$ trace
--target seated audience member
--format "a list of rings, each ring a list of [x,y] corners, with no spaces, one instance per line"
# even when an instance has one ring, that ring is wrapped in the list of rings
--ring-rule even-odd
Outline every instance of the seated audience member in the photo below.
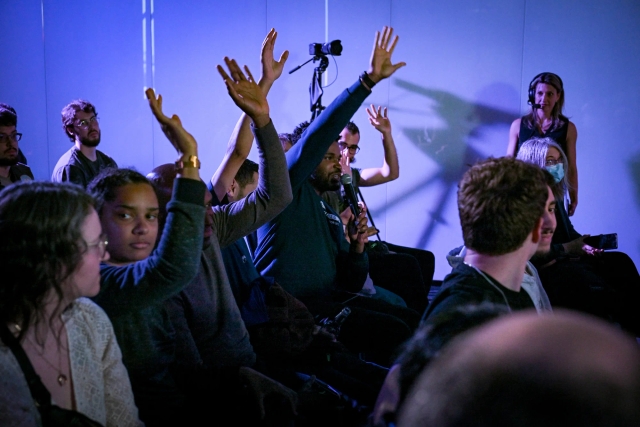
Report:
[[[110,167],[117,168],[117,164],[114,160],[97,149],[101,139],[101,131],[99,125],[98,117],[95,107],[90,103],[81,99],[73,101],[63,108],[62,113],[63,130],[73,145],[67,152],[60,157],[54,169],[51,180],[55,182],[72,182],[86,188],[93,178],[103,169]]]
[[[584,243],[584,238],[589,235],[581,235],[573,228],[563,202],[568,191],[569,184],[564,173],[568,163],[565,155],[558,144],[549,138],[535,138],[523,143],[517,158],[546,169],[554,176],[555,182],[552,188],[557,201],[555,214],[557,223],[551,248],[538,251],[532,260],[538,269],[543,284],[553,305],[582,311],[617,322],[628,331],[640,337],[640,314],[637,309],[637,305],[640,300],[640,277],[632,260],[623,252],[603,252]]]
[[[82,190],[74,186],[40,182],[14,184],[0,193],[0,269],[3,275],[0,290],[0,313],[5,346],[0,344],[2,378],[0,394],[0,425],[48,425],[46,418],[41,420],[18,362],[8,347],[12,341],[22,348],[35,372],[50,395],[39,401],[41,410],[46,413],[46,405],[52,402],[61,407],[79,412],[105,426],[141,426],[128,375],[121,359],[121,354],[111,323],[102,309],[86,298],[95,296],[100,291],[100,262],[108,260],[107,243],[94,207],[94,200]],[[4,383],[12,376],[17,383]]]
[[[521,287],[530,297],[538,313],[548,311],[552,311],[552,307],[547,294],[542,284],[538,273],[534,265],[528,260],[525,270]],[[553,234],[553,230],[555,218],[552,215],[547,215],[543,224],[543,234],[547,237],[539,242],[537,254],[541,250],[549,250],[550,244],[549,235]],[[466,248],[462,246],[452,250],[446,257],[448,262],[452,269],[457,267],[461,263],[463,263],[466,255]]]
[[[95,198],[103,229],[109,239],[111,259],[101,265],[101,291],[94,299],[109,315],[123,353],[123,361],[128,370],[141,419],[148,425],[176,425],[185,421],[185,396],[181,394],[169,369],[174,357],[173,328],[163,306],[164,301],[178,292],[196,276],[200,258],[205,212],[203,202],[206,189],[199,176],[198,146],[193,137],[184,130],[177,116],[167,117],[162,112],[162,97],[157,98],[151,88],[147,92],[151,109],[169,140],[179,153],[177,164],[178,173],[172,198],[168,205],[166,224],[156,250],[154,251],[158,229],[158,203],[153,187],[143,175],[131,170],[105,169],[89,185],[88,190]]]
[[[423,250],[395,245],[386,242],[379,241],[367,243],[370,266],[370,277],[376,285],[400,295],[410,307],[421,313],[425,310],[428,303],[428,295],[435,267],[435,258],[431,252]],[[381,133],[384,155],[381,167],[361,169],[350,167],[356,160],[356,155],[360,150],[360,130],[354,122],[350,121],[340,134],[338,145],[341,151],[341,160],[342,173],[352,177],[352,184],[355,193],[365,203],[359,187],[371,187],[387,183],[399,177],[399,165],[397,153],[392,134],[391,122],[387,115],[387,108],[371,106],[366,109],[370,124]],[[343,185],[337,192],[324,192],[322,198],[339,212],[345,224],[351,214]],[[377,235],[378,231],[375,227],[370,227],[367,232],[369,236]]]
[[[446,427],[463,426],[467,427],[494,426],[561,427],[569,426],[596,427],[614,426],[629,427],[640,425],[640,351],[636,342],[627,335],[596,318],[575,312],[558,310],[553,314],[540,316],[531,311],[505,316],[464,334],[449,344],[418,378],[403,405],[397,426],[405,427],[430,426]]]
[[[419,317],[414,311],[382,302],[355,296],[347,292],[358,292],[362,287],[368,273],[368,261],[364,246],[366,242],[366,218],[363,214],[349,224],[350,244],[344,239],[342,224],[337,214],[321,200],[319,194],[330,189],[336,189],[340,182],[339,150],[335,138],[377,82],[391,75],[405,63],[391,64],[391,54],[398,38],[391,40],[392,29],[386,27],[381,35],[377,34],[369,72],[362,75],[358,82],[331,103],[304,133],[301,140],[286,153],[294,200],[280,215],[258,229],[258,244],[254,256],[255,265],[262,275],[274,278],[286,290],[305,304],[313,314],[322,317],[333,317],[348,299],[352,312],[343,325],[339,339],[348,347],[360,351],[365,347],[380,354],[382,359],[389,356],[395,347],[408,338]]]
[[[19,142],[23,134],[17,132],[17,114],[13,108],[5,104],[0,104],[0,190],[18,181],[31,181],[34,177],[29,167],[20,158],[22,154],[19,148]]]
[[[471,167],[463,176],[458,189],[458,207],[464,242],[467,251],[463,263],[458,264],[445,278],[441,289],[429,306],[424,317],[428,322],[437,315],[463,305],[487,301],[505,305],[511,311],[535,307],[531,297],[520,289],[527,263],[540,244],[549,245],[555,222],[553,215],[555,201],[549,185],[553,182],[551,177],[539,168],[511,158],[490,158]]]
[[[443,347],[450,341],[458,335],[507,313],[507,307],[486,302],[485,303],[460,306],[435,318],[431,323],[422,325],[404,346],[404,350],[391,368],[378,397],[371,419],[371,425],[375,427],[383,427],[396,424],[396,415],[414,382],[429,363],[438,356]]]

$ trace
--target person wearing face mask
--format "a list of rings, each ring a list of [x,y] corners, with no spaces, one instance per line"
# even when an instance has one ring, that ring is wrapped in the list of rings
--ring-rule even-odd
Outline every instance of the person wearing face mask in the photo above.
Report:
[[[636,336],[640,336],[640,316],[637,309],[637,304],[640,300],[640,279],[637,268],[629,256],[622,252],[604,252],[585,243],[585,238],[590,235],[582,235],[576,231],[571,222],[564,203],[565,198],[571,187],[566,173],[568,161],[559,144],[550,138],[532,138],[521,145],[517,158],[544,168],[553,176],[556,183],[552,189],[556,199],[555,215],[557,224],[553,235],[551,247],[547,250],[539,250],[531,260],[538,270],[543,285],[553,306],[566,307],[590,313],[617,323]]]
[[[531,107],[529,113],[513,122],[510,129],[507,156],[516,157],[524,142],[532,138],[552,138],[561,147],[561,151],[565,153],[568,161],[564,166],[564,171],[567,176],[570,185],[568,194],[570,199],[567,208],[569,216],[573,215],[578,203],[578,175],[576,159],[577,128],[563,113],[565,94],[562,80],[558,75],[548,72],[544,72],[537,75],[531,80],[528,90],[528,103]]]

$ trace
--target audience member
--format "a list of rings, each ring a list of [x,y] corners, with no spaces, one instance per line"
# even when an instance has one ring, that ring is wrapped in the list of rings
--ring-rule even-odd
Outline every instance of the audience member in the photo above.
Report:
[[[168,139],[178,152],[179,156],[176,166],[178,173],[172,198],[168,205],[166,224],[156,250],[153,251],[158,229],[157,219],[159,208],[154,189],[146,178],[135,171],[112,169],[103,170],[89,185],[88,190],[96,199],[101,222],[110,242],[111,260],[101,265],[101,291],[94,299],[106,311],[113,323],[115,331],[123,352],[123,360],[128,370],[141,419],[149,426],[182,424],[189,414],[184,411],[186,397],[181,393],[169,369],[175,354],[172,325],[163,307],[164,301],[178,292],[196,276],[200,259],[205,213],[203,202],[206,189],[199,176],[198,146],[195,140],[182,126],[178,116],[168,117],[162,113],[162,97],[157,98],[150,88],[147,93],[152,111]]]
[[[640,315],[637,310],[637,305],[640,300],[640,277],[632,260],[623,252],[606,252],[585,244],[584,239],[589,235],[581,235],[573,227],[564,206],[564,199],[570,185],[564,172],[569,163],[560,146],[550,138],[534,138],[522,144],[517,158],[548,170],[554,177],[555,182],[552,187],[556,200],[555,216],[557,221],[557,226],[553,236],[553,245],[549,248],[540,248],[532,260],[538,269],[542,281],[554,306],[559,306],[586,312],[619,323],[630,332],[640,337]]]
[[[71,102],[62,109],[62,116],[63,130],[74,146],[60,157],[54,169],[51,180],[55,182],[72,182],[86,188],[93,178],[103,169],[109,167],[118,168],[114,160],[97,149],[101,139],[101,131],[99,125],[98,117],[95,107],[90,103],[82,99],[78,99]]]
[[[576,157],[577,127],[563,114],[565,98],[563,83],[560,77],[554,73],[544,72],[535,76],[529,84],[528,95],[528,102],[531,106],[530,112],[525,116],[515,120],[510,127],[507,155],[515,157],[518,153],[522,144],[533,137],[550,137],[562,147],[562,151],[568,154],[568,162],[566,170],[570,187],[569,195],[570,201],[568,210],[570,217],[574,214],[578,201],[578,175]]]
[[[458,306],[486,301],[506,305],[509,311],[535,307],[528,293],[520,290],[527,262],[536,251],[539,245],[549,245],[555,223],[553,216],[555,201],[549,185],[553,183],[552,177],[539,168],[511,158],[490,159],[477,164],[467,171],[460,182],[458,192],[458,207],[464,242],[467,251],[463,262],[454,268],[451,274],[446,276],[441,289],[429,306],[424,317],[427,321],[440,313],[454,309]]]
[[[38,376],[50,394],[49,400],[62,408],[75,410],[106,426],[140,426],[128,374],[121,360],[121,354],[111,323],[102,309],[86,298],[95,296],[100,290],[100,262],[109,260],[107,245],[92,198],[78,187],[42,182],[16,183],[0,193],[0,269],[2,276],[0,291],[0,314],[4,328],[9,327],[8,337],[2,338],[6,345],[11,333],[16,337]],[[36,425],[38,414],[21,369],[13,355],[6,346],[0,346],[1,370],[20,381],[0,390],[0,406],[5,408],[0,414],[0,425],[14,425],[10,418],[23,417],[16,425]],[[41,399],[41,411],[47,413]],[[12,405],[4,405],[9,398]],[[48,426],[46,417],[42,423]]]
[[[364,250],[366,222],[364,212],[349,224],[350,244],[344,239],[342,223],[337,214],[321,200],[319,194],[327,190],[336,189],[340,182],[339,150],[335,138],[377,82],[391,75],[405,63],[391,64],[391,55],[398,39],[391,40],[392,29],[386,27],[382,34],[377,34],[369,72],[363,74],[358,82],[331,103],[303,134],[301,140],[286,153],[294,200],[281,214],[258,230],[258,246],[255,252],[254,262],[261,274],[272,277],[288,291],[305,304],[313,314],[322,317],[334,317],[347,299],[353,313],[345,320],[339,340],[353,348],[364,346],[384,352],[389,356],[392,349],[407,338],[417,323],[417,313],[405,308],[352,295],[346,292],[358,292],[362,287],[368,273],[368,259]],[[394,315],[385,314],[366,309],[373,307]]]
[[[422,313],[428,304],[428,295],[435,267],[435,256],[428,251],[396,245],[388,242],[377,241],[367,243],[370,265],[370,275],[374,283],[399,295],[407,302],[408,306]],[[364,198],[359,187],[373,187],[399,178],[399,166],[396,148],[393,140],[391,123],[386,109],[372,105],[366,109],[370,124],[381,133],[384,155],[382,166],[377,168],[352,168],[351,164],[356,162],[356,155],[360,150],[360,132],[356,124],[352,121],[342,130],[338,144],[342,154],[341,159],[342,173],[350,175],[355,192],[364,203]],[[339,208],[335,207],[333,192],[325,192],[322,198],[340,213],[344,223],[350,214],[349,205],[342,187],[339,192]],[[367,233],[370,237],[379,233],[375,227],[370,227]],[[367,215],[372,218],[370,210]]]
[[[453,310],[436,317],[431,323],[422,325],[404,346],[404,350],[391,368],[379,395],[370,421],[372,426],[379,427],[395,425],[396,421],[396,415],[399,411],[406,396],[415,381],[427,365],[438,356],[440,352],[446,344],[458,335],[507,313],[507,309],[504,305],[486,302],[479,304],[473,304],[457,307]]]
[[[558,310],[554,314],[539,316],[531,311],[505,316],[464,334],[448,345],[420,376],[403,405],[398,424],[402,427],[427,426],[452,427],[500,426],[559,427],[570,425],[586,427],[602,427],[609,426],[630,427],[640,425],[640,351],[636,342],[626,335],[596,318],[574,312]]]
[[[6,104],[0,104],[0,190],[18,181],[31,181],[34,177],[30,169],[20,158],[22,154],[19,148],[19,142],[23,134],[17,132],[17,115],[15,109]]]

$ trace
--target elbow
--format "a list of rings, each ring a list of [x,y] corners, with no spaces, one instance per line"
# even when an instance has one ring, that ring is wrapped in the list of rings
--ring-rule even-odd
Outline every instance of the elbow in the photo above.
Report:
[[[388,177],[388,181],[393,181],[399,178],[399,171],[395,170],[397,171],[392,171],[390,172]]]

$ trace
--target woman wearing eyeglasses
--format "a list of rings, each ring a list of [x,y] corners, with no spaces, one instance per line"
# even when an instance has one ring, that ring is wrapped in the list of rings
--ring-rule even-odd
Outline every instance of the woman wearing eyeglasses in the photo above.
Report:
[[[15,184],[0,192],[0,270],[2,281],[0,288],[0,314],[3,324],[18,341],[33,368],[50,394],[52,402],[60,407],[77,411],[105,426],[140,426],[129,380],[111,324],[105,313],[86,297],[96,296],[100,288],[100,263],[108,258],[107,245],[92,198],[77,186],[40,182]],[[0,406],[20,399],[19,390],[29,393],[23,372],[12,352],[0,342],[0,363],[4,374],[12,374],[19,382],[8,383],[0,381]],[[22,400],[22,405],[8,405],[10,412],[0,411],[0,424],[7,425],[5,417],[24,416],[24,426],[39,417],[28,397]]]

